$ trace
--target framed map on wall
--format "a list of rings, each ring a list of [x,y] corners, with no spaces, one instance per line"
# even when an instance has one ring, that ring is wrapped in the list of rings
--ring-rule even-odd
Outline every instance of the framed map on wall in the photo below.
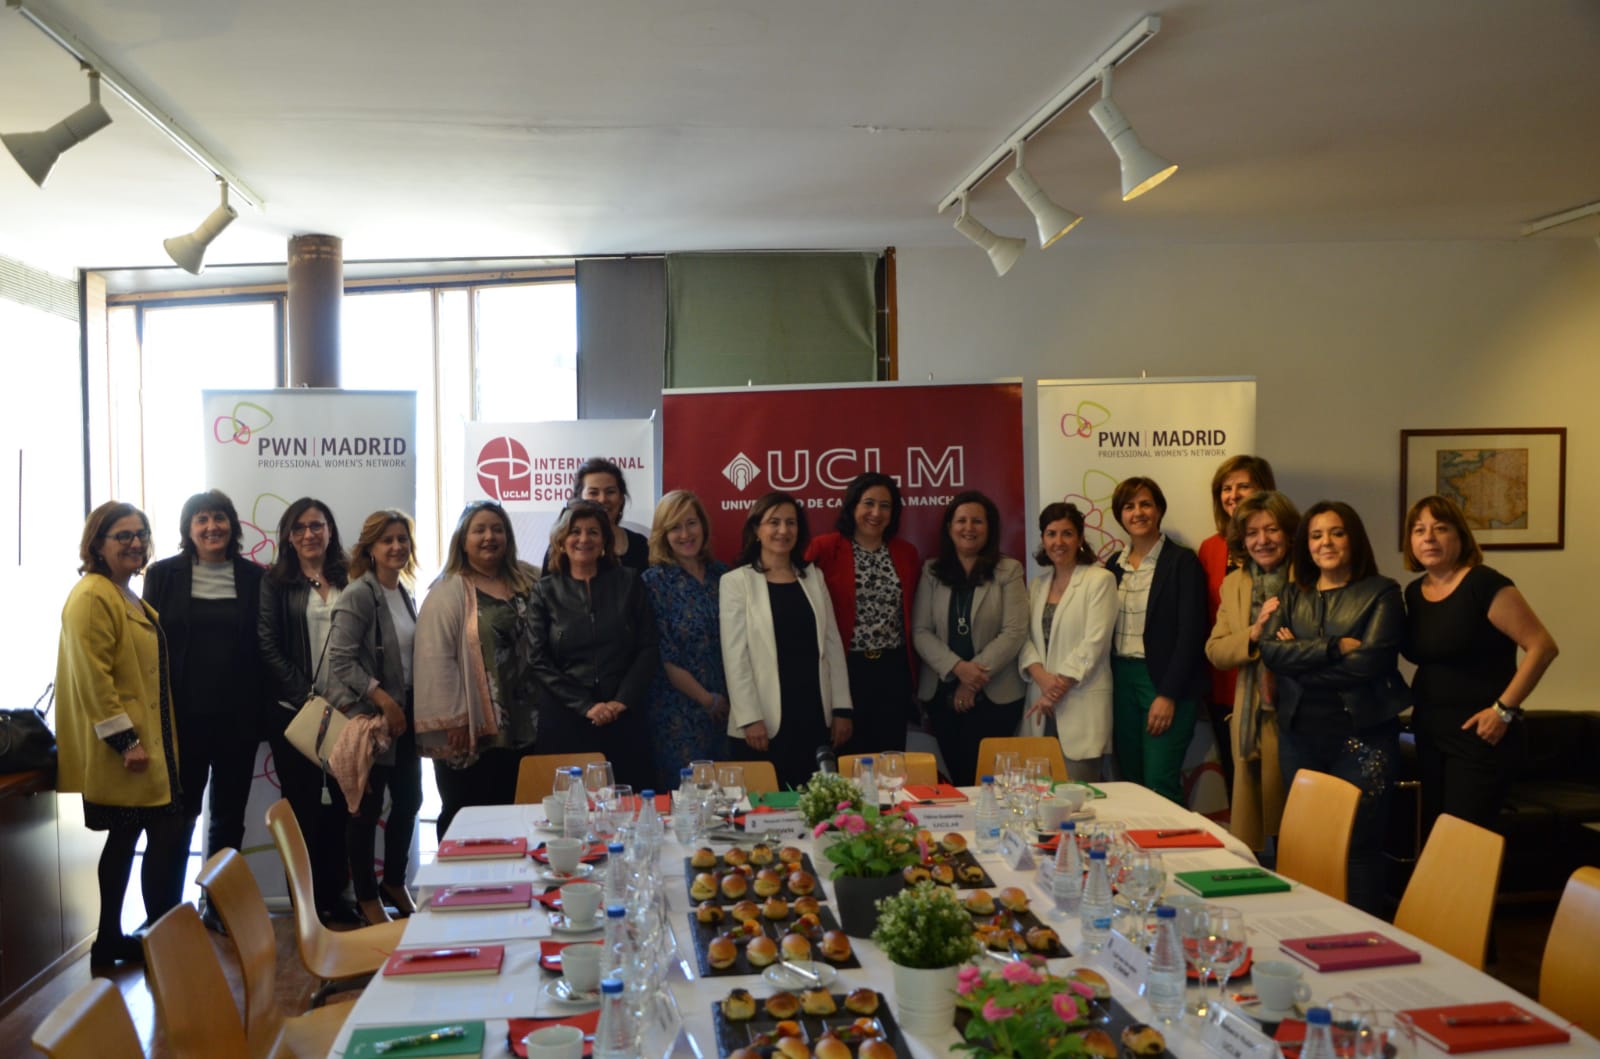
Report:
[[[1535,428],[1402,430],[1401,435],[1400,546],[1405,551],[1405,515],[1416,500],[1431,495],[1445,496],[1460,505],[1479,545],[1485,549],[1560,549],[1564,547],[1566,428]]]

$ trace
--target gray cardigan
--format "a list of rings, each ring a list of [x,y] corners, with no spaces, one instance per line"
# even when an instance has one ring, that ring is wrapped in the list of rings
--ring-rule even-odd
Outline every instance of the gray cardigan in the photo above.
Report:
[[[370,570],[347,587],[333,607],[327,649],[327,663],[319,680],[321,692],[333,706],[348,714],[369,714],[382,712],[369,696],[370,689],[379,685],[404,707],[407,701],[404,666],[392,617],[374,573]],[[414,602],[402,585],[400,591],[414,620],[416,613]],[[379,662],[380,642],[383,648],[381,670]]]

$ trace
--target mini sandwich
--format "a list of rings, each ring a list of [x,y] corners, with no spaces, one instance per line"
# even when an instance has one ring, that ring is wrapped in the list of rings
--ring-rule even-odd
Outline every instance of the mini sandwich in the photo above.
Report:
[[[733,966],[737,959],[738,949],[734,937],[724,934],[713,937],[707,946],[707,958],[712,968],[719,970],[727,969]]]
[[[847,1010],[859,1015],[875,1015],[878,1009],[880,1001],[879,995],[876,991],[866,988],[857,988],[847,995],[844,1003]]]
[[[696,875],[690,886],[690,895],[692,899],[701,901],[715,898],[718,892],[718,885],[716,877],[709,873],[702,872]]]
[[[1043,926],[1036,926],[1027,930],[1025,936],[1028,947],[1035,952],[1051,952],[1059,945],[1059,937],[1053,929]]]
[[[808,895],[796,898],[792,903],[793,909],[797,915],[818,914],[820,909],[820,902],[816,897]]]
[[[795,870],[789,874],[787,884],[791,893],[797,895],[806,895],[812,893],[816,886],[816,879],[812,874],[804,870]]]
[[[771,846],[765,843],[761,843],[754,846],[749,852],[749,863],[759,866],[764,866],[772,863],[776,856]]]
[[[814,988],[804,992],[801,997],[801,1005],[805,1014],[813,1016],[828,1016],[837,1013],[837,1005],[832,994],[825,988]]]
[[[954,869],[949,863],[939,863],[932,866],[929,870],[930,877],[935,883],[946,886],[953,885],[956,878]]]
[[[964,836],[959,833],[952,832],[944,835],[939,843],[945,852],[952,854],[956,854],[966,851],[968,844]]]
[[[774,1054],[782,1059],[813,1059],[809,1048],[801,1038],[794,1036],[786,1036],[779,1039],[777,1043],[777,1049]]]
[[[743,922],[757,919],[761,916],[760,906],[752,900],[744,900],[736,903],[729,908],[729,912],[734,919]]]
[[[777,871],[771,868],[763,868],[754,876],[753,889],[758,896],[771,896],[779,893],[783,887],[783,878]]]
[[[969,912],[978,915],[993,915],[996,909],[994,898],[986,889],[975,889],[962,896],[962,902]]]
[[[922,865],[909,865],[903,869],[902,874],[907,885],[914,885],[918,882],[928,880],[931,876],[928,868]]]
[[[840,930],[829,930],[822,937],[819,948],[824,958],[835,963],[841,963],[849,960],[853,954],[849,937]]]
[[[788,865],[799,865],[803,861],[804,852],[797,847],[791,845],[782,847],[778,852],[778,860],[782,863]]]
[[[1001,906],[1013,912],[1026,912],[1029,907],[1029,900],[1026,894],[1022,889],[1013,886],[1001,889],[997,895],[997,899]]]
[[[795,994],[788,992],[779,992],[768,998],[764,1004],[765,1013],[770,1017],[776,1019],[791,1019],[801,1010],[801,1001]]]
[[[897,1053],[893,1045],[880,1038],[872,1038],[863,1042],[857,1054],[860,1059],[897,1059]]]
[[[749,863],[749,854],[741,848],[735,847],[723,854],[723,861],[732,868]]]
[[[1094,1029],[1081,1032],[1081,1037],[1086,1054],[1104,1059],[1117,1059],[1118,1054],[1117,1047],[1110,1035],[1103,1030]]]
[[[774,963],[778,958],[778,947],[769,936],[761,935],[751,939],[746,948],[746,956],[753,967],[765,967]]]
[[[789,906],[787,901],[780,896],[773,896],[768,898],[762,907],[762,912],[766,919],[779,920],[787,918],[789,914]]]
[[[852,1059],[852,1054],[848,1046],[836,1036],[828,1034],[817,1039],[813,1052],[815,1059]]]
[[[740,873],[729,873],[721,879],[721,890],[724,896],[731,899],[739,899],[745,896],[749,888],[748,880]]]
[[[784,935],[781,944],[782,955],[785,959],[793,961],[802,961],[809,960],[812,955],[812,945],[808,938],[796,933],[790,932]]]
[[[700,847],[691,855],[690,862],[691,866],[696,869],[710,869],[716,867],[717,861],[716,855],[709,847]]]
[[[1068,973],[1067,978],[1089,987],[1093,991],[1094,999],[1099,1000],[1109,999],[1111,995],[1111,990],[1108,982],[1103,975],[1096,971],[1086,967],[1078,967]]]

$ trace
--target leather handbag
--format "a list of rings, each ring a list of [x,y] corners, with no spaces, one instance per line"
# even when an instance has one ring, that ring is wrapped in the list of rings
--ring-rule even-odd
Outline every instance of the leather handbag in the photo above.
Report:
[[[322,696],[313,692],[300,708],[285,730],[285,737],[289,743],[311,762],[325,769],[329,755],[349,719]]]
[[[45,720],[50,704],[42,711],[38,709],[39,702],[50,696],[53,705],[53,682],[29,709],[0,710],[0,774],[5,774],[41,770],[55,770],[57,762],[57,750],[55,737]]]

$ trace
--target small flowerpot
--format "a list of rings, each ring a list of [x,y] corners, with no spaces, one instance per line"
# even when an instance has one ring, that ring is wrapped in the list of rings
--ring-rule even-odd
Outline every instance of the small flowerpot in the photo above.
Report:
[[[900,1025],[906,1032],[916,1035],[936,1035],[948,1030],[954,1023],[956,1007],[959,966],[933,969],[911,968],[891,963],[895,996],[895,1013]]]
[[[845,876],[832,880],[841,929],[850,937],[869,938],[877,925],[876,901],[894,895],[904,888],[904,879],[898,873],[887,877],[871,878]]]

